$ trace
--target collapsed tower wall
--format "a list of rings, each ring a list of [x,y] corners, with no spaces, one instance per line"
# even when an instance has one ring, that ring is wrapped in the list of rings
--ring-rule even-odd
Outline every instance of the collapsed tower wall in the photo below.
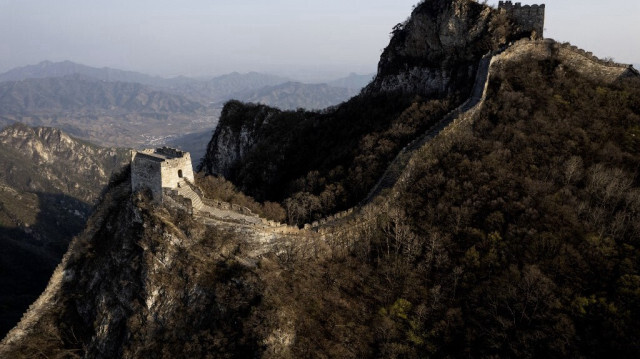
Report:
[[[194,183],[194,176],[190,154],[176,149],[165,147],[155,149],[147,149],[139,151],[132,151],[131,168],[131,181],[132,191],[148,188],[151,192],[155,200],[162,201],[163,188],[173,189],[178,187],[178,183],[185,180]]]
[[[543,38],[545,14],[545,4],[537,5],[522,5],[519,1],[514,4],[510,1],[499,1],[498,9],[503,9],[519,29],[522,32],[530,32],[533,38]]]

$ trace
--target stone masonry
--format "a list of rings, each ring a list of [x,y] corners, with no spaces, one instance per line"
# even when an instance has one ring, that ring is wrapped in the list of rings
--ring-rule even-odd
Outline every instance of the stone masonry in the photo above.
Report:
[[[515,3],[515,5],[510,1],[499,1],[498,8],[504,10],[512,21],[517,25],[522,32],[530,32],[532,37],[533,38],[542,39],[543,37],[545,12],[545,4],[537,5],[528,5],[522,6],[520,2]]]
[[[131,180],[132,192],[146,187],[151,190],[154,200],[162,202],[163,188],[172,189],[178,188],[179,182],[186,180],[192,183],[194,182],[194,175],[192,167],[190,154],[176,149],[165,147],[154,149],[147,149],[139,151],[132,151],[131,168]]]

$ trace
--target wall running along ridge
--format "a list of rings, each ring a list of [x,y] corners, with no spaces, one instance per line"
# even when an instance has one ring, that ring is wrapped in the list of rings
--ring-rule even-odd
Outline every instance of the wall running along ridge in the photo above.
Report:
[[[480,74],[476,77],[483,79],[481,100],[469,109],[457,115],[453,121],[449,123],[436,134],[441,137],[450,135],[459,127],[469,125],[473,119],[473,113],[482,105],[486,91],[486,87],[494,70],[509,61],[516,61],[523,57],[544,60],[553,55],[559,56],[564,66],[594,79],[610,83],[625,77],[640,75],[632,66],[619,64],[613,62],[600,60],[589,53],[567,44],[561,44],[548,39],[539,41],[522,40],[510,45],[503,53],[491,57],[486,78]],[[353,237],[348,234],[362,227],[366,224],[361,211],[366,205],[353,208],[304,226],[304,230],[259,218],[247,209],[224,202],[204,200],[213,206],[240,212],[252,218],[258,218],[257,224],[241,226],[235,223],[227,223],[230,227],[249,229],[244,234],[262,241],[268,245],[274,241],[290,239],[293,244],[305,241],[294,241],[302,236],[316,236],[326,243],[330,243],[339,249],[339,245],[348,246]],[[10,331],[0,344],[0,357],[11,351],[12,345],[19,342],[36,327],[43,314],[47,314],[47,308],[55,304],[59,292],[65,280],[71,280],[74,274],[64,269],[68,263],[70,257],[74,255],[74,250],[71,246],[51,278],[46,289],[37,301],[32,304],[18,325]],[[152,181],[157,181],[157,176],[152,175],[145,170],[138,170],[137,181],[143,181],[142,175],[148,175]],[[95,222],[102,222],[106,216],[93,216]],[[470,97],[470,101],[478,95],[479,84]],[[398,180],[402,183],[406,168],[402,168],[403,173]],[[226,223],[216,218],[216,223]],[[94,223],[93,228],[99,228],[98,223]],[[427,141],[423,144],[428,147],[431,143]],[[134,175],[132,165],[132,181]]]
[[[469,98],[461,105],[449,113],[440,121],[420,136],[404,147],[391,164],[367,197],[360,205],[304,225],[302,229],[325,233],[329,232],[327,227],[334,226],[338,223],[349,223],[359,213],[361,208],[369,203],[385,188],[391,188],[396,183],[413,152],[427,143],[431,139],[453,126],[456,120],[475,110],[482,102],[490,76],[491,70],[494,66],[501,66],[502,61],[517,60],[522,57],[533,58],[542,60],[555,54],[561,58],[564,66],[597,80],[609,83],[626,76],[639,76],[638,72],[632,66],[599,59],[590,53],[568,44],[561,44],[551,39],[539,40],[523,39],[509,45],[504,51],[499,51],[493,54],[488,54],[482,58],[479,64],[475,83]],[[207,206],[216,209],[232,211],[248,217],[260,219],[259,223],[254,220],[244,222],[250,223],[258,229],[269,232],[284,233],[296,233],[299,228],[258,217],[247,208],[215,200],[205,199],[201,190],[194,186],[196,192]],[[199,214],[213,219],[216,217],[202,210]]]

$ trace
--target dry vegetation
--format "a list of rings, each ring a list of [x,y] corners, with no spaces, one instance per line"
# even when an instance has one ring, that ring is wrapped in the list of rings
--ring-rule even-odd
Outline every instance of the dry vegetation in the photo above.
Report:
[[[392,190],[386,202],[369,207],[360,217],[359,224],[302,251],[279,250],[249,265],[237,259],[246,250],[238,238],[206,229],[182,214],[150,206],[144,220],[146,228],[136,227],[137,244],[146,250],[132,249],[128,270],[109,264],[108,253],[122,247],[105,224],[102,234],[87,243],[95,261],[78,259],[77,268],[85,268],[87,276],[102,265],[113,270],[112,278],[140,278],[141,266],[150,266],[149,252],[159,256],[172,248],[163,232],[193,243],[173,254],[173,266],[153,274],[153,280],[171,300],[154,312],[163,320],[146,322],[146,308],[132,296],[116,339],[116,356],[131,357],[293,358],[308,357],[330,358],[515,357],[635,357],[640,349],[640,331],[636,323],[640,313],[640,145],[640,80],[634,79],[604,86],[562,69],[557,59],[511,63],[492,78],[486,103],[469,129],[453,132],[446,142],[441,136],[416,156],[405,184]],[[70,309],[59,323],[70,323],[68,333],[76,333],[92,355],[95,346],[89,342],[94,324],[107,315],[97,311],[82,324],[74,324]],[[205,178],[199,183],[225,189],[212,195],[251,206],[251,201],[217,178]],[[96,298],[86,283],[75,289],[74,306]],[[44,334],[32,340],[61,340],[68,350],[84,348],[73,343],[73,337]],[[104,220],[117,227],[117,216]],[[99,293],[112,293],[107,284]]]

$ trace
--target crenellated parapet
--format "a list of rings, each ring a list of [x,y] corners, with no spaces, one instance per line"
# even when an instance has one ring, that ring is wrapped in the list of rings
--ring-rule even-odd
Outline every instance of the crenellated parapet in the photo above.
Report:
[[[506,12],[509,17],[519,28],[523,32],[531,32],[531,36],[534,38],[543,38],[545,14],[545,4],[524,5],[524,7],[519,1],[514,4],[510,1],[499,1],[498,8]]]
[[[552,39],[548,39],[533,41],[522,39],[510,45],[507,51],[502,55],[500,60],[517,60],[520,58],[537,59],[542,60],[555,56],[561,59],[564,68],[569,68],[586,76],[595,80],[610,83],[622,78],[632,76],[639,76],[638,71],[628,64],[621,64],[609,59],[600,59],[589,52],[567,43],[561,43],[557,42]]]

